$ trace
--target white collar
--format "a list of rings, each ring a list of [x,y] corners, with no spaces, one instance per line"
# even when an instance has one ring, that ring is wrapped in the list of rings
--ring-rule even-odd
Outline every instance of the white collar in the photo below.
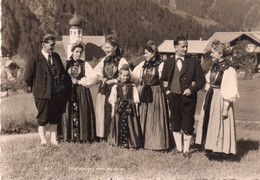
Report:
[[[49,53],[45,52],[42,48],[42,51],[41,51],[43,55],[46,59],[47,61],[48,59]]]
[[[184,61],[184,57],[181,57],[176,54],[175,57],[176,60],[180,58],[181,59]]]

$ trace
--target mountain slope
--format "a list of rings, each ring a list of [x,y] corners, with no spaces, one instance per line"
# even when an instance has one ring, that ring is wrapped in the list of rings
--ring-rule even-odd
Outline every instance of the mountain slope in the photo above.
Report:
[[[172,12],[181,16],[184,14],[187,16],[194,16],[192,17],[203,25],[214,25],[218,24],[219,26],[223,28],[227,31],[238,31],[242,29],[250,29],[259,30],[260,20],[259,22],[260,16],[260,1],[258,0],[214,0],[150,0],[156,2],[163,7],[167,6]]]
[[[3,39],[2,51],[4,56],[8,54],[11,55],[20,54],[21,57],[27,58],[34,55],[40,47],[40,39],[43,33],[53,33],[60,40],[62,35],[69,35],[69,20],[74,16],[76,7],[77,16],[81,17],[83,21],[82,26],[83,34],[92,35],[105,35],[113,33],[116,35],[122,47],[127,54],[143,53],[144,44],[150,39],[154,40],[159,44],[166,39],[172,39],[178,35],[182,34],[191,39],[197,39],[201,38],[206,39],[212,35],[214,31],[219,29],[215,26],[206,26],[202,25],[189,16],[181,16],[174,14],[167,8],[161,6],[148,0],[130,0],[122,2],[122,0],[88,0],[84,1],[78,0],[58,0],[54,1],[38,0],[31,1],[23,0],[2,0],[2,7],[4,14],[2,17],[2,33],[6,35]]]

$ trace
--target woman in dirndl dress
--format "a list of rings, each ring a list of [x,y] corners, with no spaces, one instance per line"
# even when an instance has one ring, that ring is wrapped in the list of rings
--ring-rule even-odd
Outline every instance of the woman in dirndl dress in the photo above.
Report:
[[[237,150],[236,144],[236,140],[235,121],[233,104],[239,96],[237,84],[237,76],[236,72],[234,68],[230,66],[228,58],[229,53],[229,49],[226,45],[216,39],[212,44],[211,56],[212,58],[212,67],[206,75],[206,80],[207,82],[205,88],[207,92],[202,106],[197,129],[196,143],[201,145],[203,149],[209,150],[215,153],[236,154]]]
[[[145,50],[145,55],[146,61],[142,62],[135,68],[133,72],[140,83],[139,91],[140,97],[140,121],[143,135],[144,139],[144,149],[161,150],[167,150],[169,147],[169,140],[168,117],[168,113],[165,95],[163,93],[161,87],[161,83],[160,79],[163,67],[163,61],[162,61],[156,45],[154,41],[151,40],[146,43]]]
[[[110,36],[108,36],[105,41],[105,45],[104,46],[106,54],[106,57],[102,58],[101,60],[94,69],[98,76],[100,80],[100,84],[96,100],[96,106],[95,110],[96,118],[96,135],[102,140],[107,140],[107,138],[110,132],[112,106],[111,105],[108,101],[113,85],[117,83],[118,72],[120,68],[121,68],[123,64],[127,64],[129,63],[125,59],[121,57],[121,52],[118,44],[114,38]]]
[[[63,116],[62,127],[62,131],[63,137],[65,141],[80,142],[90,142],[94,141],[96,137],[95,126],[95,119],[94,108],[91,94],[89,88],[94,85],[98,82],[97,76],[95,72],[92,68],[89,63],[81,59],[82,54],[84,50],[85,45],[80,41],[78,41],[73,44],[71,48],[72,54],[70,58],[66,63],[66,70],[71,77],[72,83],[73,83],[72,88],[71,97],[66,106],[66,112]]]

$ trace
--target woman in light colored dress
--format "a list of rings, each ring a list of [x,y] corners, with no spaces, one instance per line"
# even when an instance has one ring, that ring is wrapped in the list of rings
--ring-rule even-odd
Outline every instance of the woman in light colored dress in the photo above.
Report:
[[[163,63],[162,61],[156,45],[154,41],[151,40],[146,43],[145,51],[145,55],[146,61],[142,62],[135,68],[133,72],[136,77],[139,81],[141,87],[139,87],[140,91],[140,121],[143,135],[144,139],[144,148],[148,149],[157,150],[167,150],[169,147],[169,141],[168,118],[166,100],[161,88],[161,84],[160,79],[163,67]]]
[[[95,113],[96,117],[96,135],[100,138],[106,141],[110,131],[111,117],[112,106],[111,105],[108,101],[109,96],[111,92],[113,85],[117,83],[118,72],[120,68],[121,68],[123,64],[127,64],[129,63],[125,59],[121,57],[121,53],[117,43],[115,39],[110,36],[106,38],[104,48],[105,46],[106,57],[102,58],[101,60],[94,69],[98,76],[101,81],[99,87],[97,96],[96,101]]]
[[[228,60],[229,52],[227,46],[216,39],[212,44],[211,56],[212,58],[212,67],[206,75],[206,79],[207,83],[205,88],[207,92],[202,106],[197,130],[196,143],[202,145],[206,150],[210,150],[217,153],[236,154],[237,150],[236,145],[236,139],[235,122],[233,104],[239,96],[237,85],[237,75],[235,69],[229,65]]]

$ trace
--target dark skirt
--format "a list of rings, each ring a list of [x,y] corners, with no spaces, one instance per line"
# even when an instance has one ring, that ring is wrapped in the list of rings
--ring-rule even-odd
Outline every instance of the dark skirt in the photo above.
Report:
[[[113,145],[118,146],[120,146],[128,148],[137,148],[143,146],[141,129],[139,121],[137,117],[135,105],[132,100],[128,100],[128,110],[123,109],[123,112],[119,113],[120,110],[117,102],[115,106],[116,111],[115,112],[115,116],[112,120],[111,124],[110,131],[108,138],[108,142]]]
[[[169,147],[169,136],[168,119],[168,115],[167,111],[168,111],[166,104],[166,100],[164,95],[159,84],[156,86],[151,86],[151,98],[147,98],[147,100],[145,101],[141,101],[140,112],[140,120],[143,134],[144,138],[144,148],[146,149],[161,150],[167,150]],[[143,88],[142,86],[141,93],[142,95]]]
[[[95,125],[95,117],[93,103],[91,95],[89,88],[86,88],[82,86],[77,86],[77,87],[74,93],[76,93],[76,101],[74,100],[68,102],[66,108],[66,113],[63,114],[62,125],[62,131],[63,137],[65,141],[75,141],[73,142],[82,141],[91,141],[95,140],[96,136]]]

